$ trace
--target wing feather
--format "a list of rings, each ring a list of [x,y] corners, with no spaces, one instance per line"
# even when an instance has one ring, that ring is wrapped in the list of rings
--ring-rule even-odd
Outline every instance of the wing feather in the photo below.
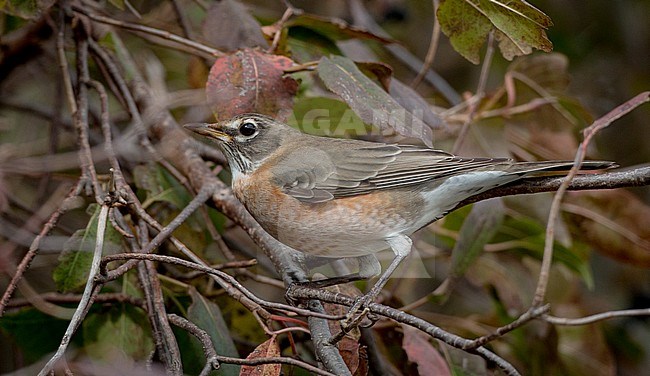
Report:
[[[367,194],[379,190],[393,189],[420,185],[464,173],[489,169],[496,169],[517,174],[540,171],[551,171],[555,169],[568,169],[572,162],[542,162],[516,163],[506,158],[461,158],[443,151],[408,145],[396,145],[347,140],[324,141],[321,137],[317,147],[315,145],[298,148],[283,160],[281,166],[274,169],[275,182],[281,186],[285,193],[305,202],[316,203],[328,201],[336,198]],[[348,144],[343,146],[342,141]]]

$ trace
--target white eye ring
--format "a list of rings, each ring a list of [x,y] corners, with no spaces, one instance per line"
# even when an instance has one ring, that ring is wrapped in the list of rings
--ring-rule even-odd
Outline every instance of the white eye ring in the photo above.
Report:
[[[239,134],[245,137],[250,137],[256,134],[258,130],[258,126],[257,125],[254,121],[250,120],[246,120],[242,121],[238,128]]]

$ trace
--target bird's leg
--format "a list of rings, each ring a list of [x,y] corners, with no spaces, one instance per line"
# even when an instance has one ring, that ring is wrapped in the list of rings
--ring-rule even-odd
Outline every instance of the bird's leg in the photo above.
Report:
[[[367,279],[358,273],[354,273],[341,276],[325,278],[325,279],[307,281],[303,282],[296,282],[295,284],[299,286],[317,289],[317,288],[321,288],[333,286],[343,284],[360,280]]]
[[[412,241],[408,236],[400,235],[388,239],[387,241],[395,254],[395,257],[388,267],[368,293],[359,298],[351,308],[346,316],[345,320],[342,324],[344,331],[349,331],[348,326],[357,326],[360,320],[367,311],[367,305],[373,302],[380,293],[390,277],[397,268],[404,258],[406,258],[411,251]],[[358,313],[362,306],[365,309],[360,313]]]
[[[297,285],[310,288],[323,288],[357,281],[371,278],[380,274],[381,272],[381,265],[374,254],[367,255],[361,256],[355,258],[358,264],[359,270],[358,272],[339,276],[322,279],[294,283]]]

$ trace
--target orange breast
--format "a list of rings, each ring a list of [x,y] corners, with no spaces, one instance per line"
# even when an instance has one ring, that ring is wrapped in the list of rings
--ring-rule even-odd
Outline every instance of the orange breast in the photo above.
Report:
[[[422,204],[420,194],[403,191],[380,191],[364,195],[340,198],[321,203],[304,203],[284,193],[281,188],[273,184],[269,174],[263,169],[258,169],[253,176],[242,176],[233,182],[233,192],[264,229],[277,239],[293,248],[306,253],[328,257],[353,257],[376,252],[388,248],[385,239],[397,233],[408,235],[418,228],[412,228],[417,218],[421,217]]]

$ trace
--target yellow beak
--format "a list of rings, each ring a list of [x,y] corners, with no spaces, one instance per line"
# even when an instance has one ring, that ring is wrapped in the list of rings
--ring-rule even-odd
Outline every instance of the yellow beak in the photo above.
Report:
[[[224,132],[218,124],[200,123],[191,123],[183,125],[183,127],[199,135],[204,136],[208,138],[223,141],[227,141],[231,140],[231,136]]]

